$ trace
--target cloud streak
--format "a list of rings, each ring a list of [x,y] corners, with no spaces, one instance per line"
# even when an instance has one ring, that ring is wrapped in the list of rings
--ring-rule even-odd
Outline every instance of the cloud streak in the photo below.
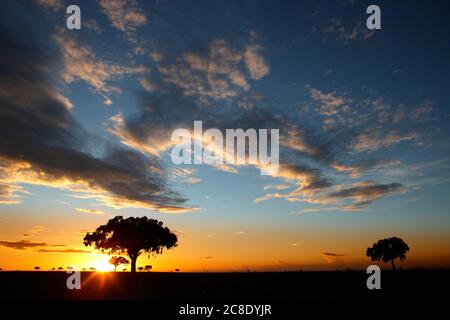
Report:
[[[66,245],[58,244],[48,244],[44,242],[34,242],[27,240],[22,240],[20,241],[0,241],[0,245],[3,246],[14,249],[18,250],[22,250],[30,248],[41,247],[61,247]]]

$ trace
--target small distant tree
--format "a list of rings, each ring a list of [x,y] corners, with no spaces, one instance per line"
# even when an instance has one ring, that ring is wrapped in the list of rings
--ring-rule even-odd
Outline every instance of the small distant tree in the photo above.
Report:
[[[35,271],[39,271],[41,268],[39,266],[35,266],[34,269]]]
[[[94,267],[90,267],[89,270],[92,271],[96,271],[96,268]]]
[[[137,268],[141,273],[144,268],[141,266]]]
[[[123,272],[126,272],[127,270],[127,268],[122,269]]]
[[[114,265],[114,271],[116,271],[116,269],[119,265],[124,264],[128,264],[129,262],[125,257],[119,256],[113,256],[109,261],[110,264]]]
[[[148,272],[152,269],[152,266],[151,265],[147,265],[143,268]]]
[[[180,272],[180,269],[177,268],[173,271],[177,272]]]
[[[86,268],[82,268],[82,271],[86,271]]]
[[[55,271],[56,269],[57,268],[53,267],[52,266],[51,271]]]
[[[394,270],[396,270],[394,260],[398,258],[402,261],[406,258],[406,253],[410,250],[408,246],[402,239],[396,237],[393,237],[380,240],[371,247],[367,248],[366,256],[370,257],[372,261],[383,261],[384,263],[391,262],[392,268]]]
[[[1,269],[0,267],[0,271],[3,271],[2,267]]]
[[[64,270],[63,267],[58,267],[58,271],[60,271]]]

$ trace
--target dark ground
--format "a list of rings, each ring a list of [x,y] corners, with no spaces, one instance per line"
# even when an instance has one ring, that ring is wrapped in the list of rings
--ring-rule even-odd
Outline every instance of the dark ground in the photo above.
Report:
[[[79,300],[94,299],[131,299],[146,300],[215,302],[238,301],[271,301],[340,300],[348,300],[421,299],[441,299],[450,300],[450,270],[402,270],[395,272],[382,270],[381,275],[381,290],[368,290],[366,286],[367,274],[363,271],[311,272],[247,273],[179,273],[139,272],[135,274],[118,272],[110,273],[81,272],[82,288],[79,290],[67,290],[66,280],[69,275],[64,272],[0,272],[0,300],[19,300],[75,299]]]

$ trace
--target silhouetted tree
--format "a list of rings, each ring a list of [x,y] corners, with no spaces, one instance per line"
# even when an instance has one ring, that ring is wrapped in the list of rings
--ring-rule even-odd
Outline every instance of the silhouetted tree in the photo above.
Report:
[[[110,264],[114,265],[114,273],[116,270],[117,266],[121,265],[122,264],[129,264],[129,262],[125,257],[119,256],[113,256],[109,261]]]
[[[173,271],[177,272],[180,272],[180,269],[177,268]]]
[[[34,269],[35,271],[39,271],[40,269],[40,267],[39,266],[35,266]]]
[[[89,270],[94,271],[96,271],[96,268],[94,267],[90,267]]]
[[[124,219],[121,215],[109,220],[106,225],[101,225],[93,232],[87,233],[84,239],[84,245],[89,246],[93,245],[98,249],[103,252],[107,251],[111,254],[116,253],[120,254],[127,253],[131,261],[131,272],[135,273],[137,259],[141,253],[146,252],[156,254],[161,254],[164,248],[168,249],[177,246],[177,236],[166,227],[164,227],[162,222],[155,219],[150,219],[146,217],[131,217]]]
[[[63,269],[63,267],[58,267],[58,271],[62,271]]]
[[[123,268],[122,270],[123,272],[127,271],[127,268]]]
[[[51,271],[55,271],[56,270],[54,266],[52,269],[51,267]]]
[[[401,239],[396,237],[392,237],[380,240],[371,247],[367,248],[366,256],[370,257],[372,261],[382,261],[385,263],[391,261],[392,269],[396,270],[394,260],[398,258],[402,261],[406,258],[406,254],[409,250],[408,245]]]
[[[82,268],[82,271],[86,271],[86,268]]]
[[[144,268],[141,266],[137,268],[141,273]]]
[[[143,268],[148,272],[152,269],[152,266],[151,265],[147,265]]]
[[[1,269],[0,267],[0,271],[3,271],[2,267]]]

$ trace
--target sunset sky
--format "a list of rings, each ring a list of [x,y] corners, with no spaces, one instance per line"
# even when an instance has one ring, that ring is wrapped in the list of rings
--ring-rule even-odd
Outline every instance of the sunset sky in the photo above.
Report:
[[[444,1],[376,1],[382,12],[382,30],[373,31],[366,29],[366,8],[374,1],[223,1],[113,0],[77,1],[51,0],[7,1],[0,1],[0,266],[4,270],[30,270],[37,265],[45,270],[54,267],[113,269],[107,265],[108,257],[82,245],[83,235],[115,216],[147,216],[160,220],[178,235],[179,246],[155,258],[142,254],[137,266],[152,264],[155,271],[224,271],[364,268],[371,263],[364,251],[379,239],[397,235],[412,248],[402,266],[450,266],[450,129],[449,125],[450,77],[450,6]],[[192,130],[194,120],[202,120],[204,128],[280,129],[280,168],[277,174],[261,176],[260,165],[174,165],[170,159],[172,131],[180,127]],[[70,3],[81,6],[82,30],[67,30],[65,10]]]

